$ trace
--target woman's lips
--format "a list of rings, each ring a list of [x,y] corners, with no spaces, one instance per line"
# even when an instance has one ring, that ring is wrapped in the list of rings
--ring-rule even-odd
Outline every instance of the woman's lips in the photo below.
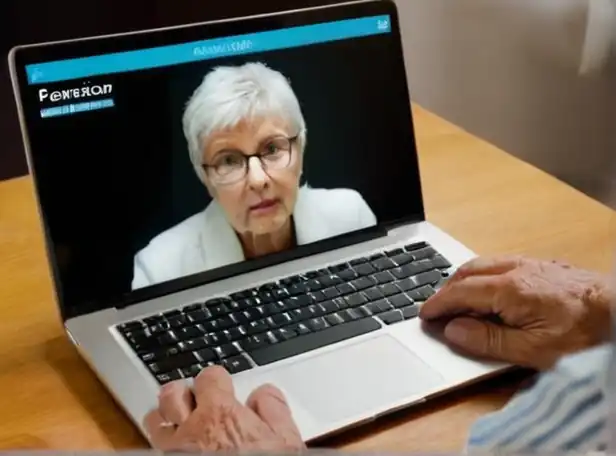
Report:
[[[267,199],[269,200],[264,200],[255,205],[254,205],[249,208],[251,213],[265,213],[275,209],[279,202],[278,200],[274,199]]]

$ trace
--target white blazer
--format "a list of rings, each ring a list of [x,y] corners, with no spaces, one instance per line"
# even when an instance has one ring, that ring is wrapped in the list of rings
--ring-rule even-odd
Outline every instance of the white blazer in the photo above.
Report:
[[[137,289],[201,272],[244,261],[245,257],[238,237],[226,218],[221,206],[214,199],[207,208],[157,236],[143,249],[137,253],[134,259],[134,271],[132,288]],[[302,187],[299,191],[293,215],[297,245],[304,245],[376,225],[378,220],[360,194],[355,191],[346,189],[337,189],[331,190]]]

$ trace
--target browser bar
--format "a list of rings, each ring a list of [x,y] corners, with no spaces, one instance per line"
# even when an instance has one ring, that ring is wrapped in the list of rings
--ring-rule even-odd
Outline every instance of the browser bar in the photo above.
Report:
[[[391,32],[391,19],[389,14],[364,18],[344,20],[229,37],[146,49],[27,65],[26,72],[29,85],[33,85],[77,79],[89,77],[164,67],[218,58],[291,48],[387,33]]]

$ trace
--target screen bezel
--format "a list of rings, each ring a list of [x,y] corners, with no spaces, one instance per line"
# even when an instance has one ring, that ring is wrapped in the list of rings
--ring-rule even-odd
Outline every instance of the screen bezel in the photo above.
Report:
[[[109,36],[87,38],[62,42],[20,46],[13,49],[9,56],[11,71],[28,163],[36,192],[37,180],[32,163],[26,123],[20,99],[20,92],[29,86],[25,69],[26,65],[65,59],[145,48],[280,29],[317,23],[387,14],[391,16],[391,29],[392,51],[399,57],[396,62],[399,66],[394,73],[392,83],[399,84],[401,89],[410,96],[405,67],[397,8],[393,0],[369,0],[251,17],[202,23]],[[393,227],[425,220],[425,215],[412,113],[409,101],[391,106],[400,110],[399,116],[408,118],[408,123],[413,140],[413,150],[400,152],[413,154],[416,172],[409,170],[409,194],[417,195],[418,200],[415,204],[420,210],[415,213],[410,213],[401,219],[386,221],[372,228],[340,236],[270,256],[203,272],[145,288],[125,293],[117,298],[80,303],[67,303],[63,298],[62,285],[53,244],[37,193],[37,204],[45,238],[46,251],[52,274],[57,301],[63,321],[110,308],[123,308],[159,297],[289,261],[355,244],[384,235]]]

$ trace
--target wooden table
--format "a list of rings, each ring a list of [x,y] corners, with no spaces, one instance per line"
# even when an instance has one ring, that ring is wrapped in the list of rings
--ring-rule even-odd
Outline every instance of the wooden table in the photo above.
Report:
[[[0,429],[0,449],[19,448],[59,449],[119,449],[145,447],[144,441],[64,337],[52,299],[51,285],[29,177],[0,183],[0,406],[2,422]],[[542,172],[510,156],[420,108],[415,106],[416,125],[428,218],[480,254],[522,253],[549,258],[561,258],[583,267],[606,271],[610,268],[613,249],[612,211]],[[462,449],[469,425],[479,416],[502,406],[515,390],[521,376],[514,374],[483,383],[420,408],[407,411],[324,443],[351,450],[428,451],[448,451]]]

